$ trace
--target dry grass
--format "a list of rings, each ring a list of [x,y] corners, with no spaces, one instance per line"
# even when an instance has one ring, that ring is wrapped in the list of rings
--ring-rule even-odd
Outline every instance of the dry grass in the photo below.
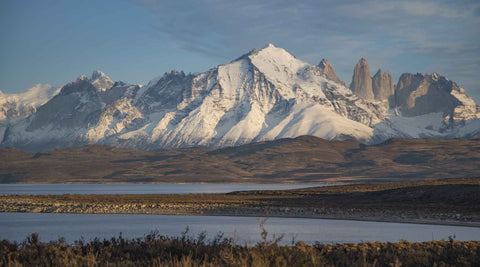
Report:
[[[214,150],[205,148],[147,151],[124,149],[101,145],[93,145],[84,147],[56,149],[51,151],[39,153],[31,153],[10,148],[0,148],[0,183],[118,183],[122,182],[139,183],[177,183],[184,182],[197,183],[201,182],[212,183],[277,183],[292,182],[315,183],[329,181],[407,181],[427,179],[480,177],[480,140],[395,139],[376,146],[366,146],[354,141],[328,141],[310,136],[304,136],[293,139],[285,139]]]
[[[309,245],[301,241],[291,246],[278,246],[278,240],[268,240],[266,234],[263,241],[254,246],[246,246],[236,245],[232,239],[225,239],[220,235],[212,240],[206,240],[205,235],[201,235],[197,238],[191,238],[186,235],[176,238],[160,236],[155,232],[143,238],[128,240],[121,237],[104,240],[96,240],[89,242],[77,241],[72,245],[67,244],[62,240],[46,243],[38,241],[38,235],[33,234],[20,244],[4,240],[0,242],[0,266],[7,266],[480,266],[480,241],[468,241],[462,242],[451,239],[446,241],[435,241],[414,243],[405,241],[390,243],[371,242],[355,244],[323,244]]]

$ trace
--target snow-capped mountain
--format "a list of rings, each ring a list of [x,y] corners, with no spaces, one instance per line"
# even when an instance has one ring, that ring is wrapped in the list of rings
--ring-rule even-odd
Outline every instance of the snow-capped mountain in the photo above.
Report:
[[[312,135],[331,140],[355,139],[367,143],[378,142],[393,137],[418,137],[423,135],[431,137],[471,137],[478,134],[480,113],[478,106],[454,83],[436,74],[415,78],[405,75],[393,93],[389,72],[380,72],[371,78],[366,60],[362,60],[354,75],[355,85],[350,89],[337,77],[330,63],[324,60],[317,66],[301,61],[282,49],[270,44],[262,49],[253,50],[228,64],[218,66],[199,74],[189,74],[173,71],[150,81],[145,87],[113,81],[100,71],[95,71],[90,78],[82,74],[76,81],[63,86],[59,92],[30,115],[8,123],[1,146],[11,146],[35,151],[60,147],[98,143],[145,149],[202,146],[222,147],[303,135]],[[416,103],[425,103],[431,96],[433,100],[443,99],[452,105],[437,109],[435,101],[431,103],[432,108],[415,108]]]
[[[9,119],[13,119],[21,117],[25,117],[35,112],[37,107],[44,104],[60,91],[60,87],[53,87],[48,84],[35,84],[32,88],[28,89],[26,93],[12,94],[6,94],[0,91],[0,121],[4,121]]]
[[[26,117],[34,113],[38,107],[44,104],[60,91],[60,87],[54,87],[48,84],[36,84],[24,93],[14,94],[6,94],[0,91],[0,140],[3,139],[3,135],[10,122],[22,117]]]

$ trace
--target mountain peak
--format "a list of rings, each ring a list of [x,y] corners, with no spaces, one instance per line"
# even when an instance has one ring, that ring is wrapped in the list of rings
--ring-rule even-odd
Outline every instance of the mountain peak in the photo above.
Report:
[[[324,57],[320,62],[318,66],[323,67],[330,65],[332,64],[326,59]]]
[[[383,72],[380,68],[374,76],[372,80],[372,85],[373,93],[375,97],[375,100],[380,101],[384,101],[388,103],[391,102],[394,100],[390,98],[392,97],[394,93],[394,87],[393,80],[391,76],[388,71]]]
[[[374,96],[372,86],[372,78],[370,75],[370,70],[366,59],[362,57],[359,61],[355,67],[350,88],[353,92],[361,98],[369,101],[374,100]]]
[[[327,78],[336,82],[344,85],[344,83],[339,79],[334,70],[332,64],[326,59],[324,57],[318,65],[318,67],[320,67],[322,74],[326,76]]]
[[[90,78],[92,81],[102,77],[106,77],[105,73],[101,72],[103,71],[98,70],[94,70],[92,73],[91,78]]]
[[[282,50],[286,52],[287,53],[284,49],[276,47],[276,46],[271,43],[268,43],[268,44],[264,46],[261,48],[255,48],[251,50],[247,53],[232,61],[230,62],[235,62],[240,60],[249,58],[254,56],[262,52],[267,52],[277,50]]]
[[[264,47],[267,48],[276,48],[276,46],[274,44],[270,43],[269,43]]]
[[[0,106],[0,123],[12,109],[22,119],[9,121],[8,131],[0,129],[1,146],[10,146],[37,151],[57,147],[98,143],[147,149],[202,146],[217,147],[231,146],[254,142],[296,137],[307,134],[331,140],[357,139],[363,142],[376,143],[393,137],[412,138],[466,138],[477,137],[480,132],[480,107],[456,84],[437,74],[402,74],[395,92],[391,75],[381,70],[372,79],[366,58],[359,59],[353,74],[351,90],[340,84],[331,63],[324,59],[316,66],[300,60],[283,49],[270,44],[262,48],[253,50],[233,62],[215,67],[203,73],[187,76],[183,72],[173,71],[151,81],[148,85],[141,89],[134,85],[125,87],[119,83],[114,89],[112,80],[101,71],[94,71],[90,77],[82,75],[77,80],[64,86],[57,97],[45,97],[48,101],[39,108],[28,106],[28,112],[21,111],[16,105]],[[32,100],[38,101],[39,91],[29,91]],[[387,108],[396,108],[394,114]],[[34,112],[34,116],[26,117]]]
[[[273,81],[277,81],[283,84],[292,84],[292,78],[301,70],[309,65],[309,64],[300,60],[282,48],[277,47],[272,44],[269,44],[261,49],[255,49],[239,59],[246,59],[268,78]]]
[[[113,80],[109,77],[99,70],[95,70],[92,74],[90,80],[90,81],[95,88],[100,91],[105,91],[111,88],[114,84]]]
[[[247,53],[248,56],[252,56],[256,55],[260,53],[273,53],[281,51],[290,55],[292,55],[282,48],[278,47],[271,43],[268,43],[268,44],[264,46],[261,48],[256,48]]]
[[[79,76],[78,75],[77,82],[80,81],[88,80],[88,79],[87,75],[83,74]]]

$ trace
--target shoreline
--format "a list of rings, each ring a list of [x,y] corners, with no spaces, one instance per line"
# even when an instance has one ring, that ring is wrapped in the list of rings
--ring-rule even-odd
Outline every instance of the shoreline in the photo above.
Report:
[[[165,194],[104,194],[92,195],[74,194],[52,195],[0,195],[0,212],[60,213],[83,214],[138,214],[216,216],[273,217],[348,220],[399,223],[463,226],[480,228],[480,177],[470,179],[462,179],[392,183],[374,183],[339,185],[282,190],[239,191],[228,193]]]
[[[253,214],[255,213],[246,213],[242,214],[225,212],[225,213],[218,212],[212,213],[200,211],[201,212],[157,212],[153,213],[129,212],[55,212],[33,211],[5,211],[1,208],[0,213],[31,213],[54,214],[70,214],[103,215],[153,215],[176,216],[199,216],[218,217],[222,216],[229,217],[275,218],[295,218],[308,219],[353,221],[372,222],[397,223],[404,224],[440,225],[449,226],[469,227],[474,228],[480,228],[480,221],[457,221],[451,220],[429,219],[426,218],[420,219],[407,218],[403,219],[392,217],[354,216],[324,215],[312,215],[308,216],[302,215],[267,214],[261,213]]]

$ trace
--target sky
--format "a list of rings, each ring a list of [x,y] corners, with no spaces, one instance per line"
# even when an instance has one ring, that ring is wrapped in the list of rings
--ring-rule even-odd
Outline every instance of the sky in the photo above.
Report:
[[[6,93],[17,93],[25,91],[37,83],[60,85],[75,80],[80,74],[89,74],[99,68],[113,79],[138,84],[145,84],[153,78],[173,69],[189,72],[203,72],[217,65],[227,63],[254,48],[261,48],[270,42],[285,49],[298,58],[313,64],[318,64],[322,58],[327,58],[333,65],[339,77],[349,84],[354,66],[362,56],[367,59],[373,76],[378,68],[389,71],[396,80],[404,72],[439,73],[456,82],[480,103],[480,1],[385,1],[301,0],[297,1],[269,0],[101,0],[32,0],[0,0],[0,90]]]

